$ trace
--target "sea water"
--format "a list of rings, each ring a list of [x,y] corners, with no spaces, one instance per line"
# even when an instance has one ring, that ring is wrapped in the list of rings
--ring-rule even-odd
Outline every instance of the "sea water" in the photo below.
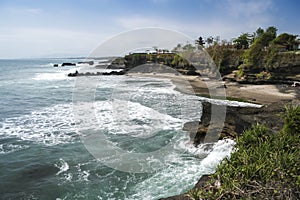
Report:
[[[195,148],[189,141],[188,133],[182,131],[183,122],[197,120],[201,115],[201,107],[195,111],[191,106],[191,116],[182,114],[182,104],[187,99],[191,102],[199,103],[199,97],[178,92],[170,80],[155,78],[124,76],[107,76],[97,77],[98,83],[93,104],[95,109],[96,121],[91,122],[90,128],[99,131],[105,132],[113,144],[126,151],[143,153],[154,151],[162,147],[175,134],[180,139],[174,144],[174,149],[167,158],[167,164],[162,169],[148,173],[138,173],[122,171],[108,166],[88,151],[78,132],[77,122],[74,113],[73,94],[76,80],[81,78],[68,77],[67,74],[79,70],[79,66],[52,67],[54,63],[82,61],[78,59],[20,59],[18,60],[0,60],[0,190],[0,199],[130,199],[157,199],[182,193],[192,188],[202,175],[214,172],[216,166],[224,157],[229,156],[234,144],[233,140],[224,140],[216,142],[209,151],[201,147]],[[117,108],[112,102],[112,98],[119,99],[119,105],[126,105],[129,119],[112,119],[113,113]],[[238,106],[242,104],[237,102],[218,102]],[[160,133],[153,137],[148,135],[154,130]]]

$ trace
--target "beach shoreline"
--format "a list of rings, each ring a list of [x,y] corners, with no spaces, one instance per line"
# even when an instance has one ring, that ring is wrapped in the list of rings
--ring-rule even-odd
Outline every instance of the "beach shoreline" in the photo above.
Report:
[[[225,97],[229,100],[246,101],[252,103],[264,105],[269,105],[273,103],[282,102],[287,102],[292,101],[300,97],[300,90],[299,88],[284,84],[243,84],[235,82],[229,81],[219,81],[211,80],[207,78],[201,78],[200,76],[167,74],[167,73],[162,74],[152,73],[128,73],[127,76],[133,76],[166,79],[171,80],[176,87],[175,89],[179,91],[184,93],[188,93],[210,98],[213,95],[212,90],[223,87],[225,92]]]
[[[223,86],[226,93],[226,98],[229,100],[244,101],[257,104],[262,105],[260,108],[256,107],[227,107],[226,116],[223,129],[220,135],[220,139],[227,138],[235,139],[237,135],[241,135],[243,131],[249,128],[254,124],[258,123],[267,125],[273,132],[280,130],[283,125],[283,121],[278,114],[283,113],[287,104],[300,104],[300,91],[299,87],[292,87],[291,85],[283,84],[242,84],[230,81],[220,81],[217,83],[206,78],[204,79],[198,76],[167,74],[152,74],[136,73],[127,75],[132,76],[155,78],[162,78],[170,80],[176,87],[175,89],[181,92],[190,91],[191,88],[194,94],[197,95],[210,98],[210,90],[214,88],[208,89],[207,85],[214,85],[217,87]],[[205,136],[207,128],[205,124],[200,122],[201,120],[206,121],[211,115],[210,110],[211,108],[209,103],[202,102],[204,111],[200,121],[199,118],[199,125],[198,130],[194,139],[194,145],[197,146]],[[210,175],[203,175],[192,189],[198,189],[204,186],[209,179]],[[164,200],[187,200],[192,199],[185,193],[170,197],[160,198]],[[188,122],[192,124],[196,122]]]

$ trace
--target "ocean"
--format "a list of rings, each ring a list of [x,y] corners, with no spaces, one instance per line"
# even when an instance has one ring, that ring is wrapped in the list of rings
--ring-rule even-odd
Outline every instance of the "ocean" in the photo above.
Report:
[[[157,78],[126,76],[76,77],[68,77],[67,74],[80,70],[80,66],[53,67],[54,63],[72,62],[76,63],[83,60],[79,59],[12,59],[10,60],[0,60],[0,189],[0,199],[49,199],[60,200],[73,199],[157,199],[182,193],[192,188],[202,175],[213,173],[218,163],[224,158],[230,155],[234,144],[233,140],[224,140],[216,142],[208,149],[201,146],[197,148],[190,144],[188,133],[182,130],[183,123],[199,119],[201,115],[200,97],[179,92],[170,80]],[[102,152],[108,152],[102,145],[97,146],[97,151],[101,155],[96,155],[84,139],[80,127],[88,127],[89,131],[93,132],[93,136],[104,135],[108,143],[134,155],[142,155],[146,153],[158,151],[165,146],[169,146],[168,155],[163,154],[164,165],[150,171],[140,171],[115,164],[122,162],[113,154],[105,155],[112,160],[101,160]],[[92,104],[94,120],[89,120],[82,122],[77,112],[77,106],[74,102],[74,93],[78,88],[84,90],[77,85],[81,82],[97,81],[92,102],[79,102]],[[244,103],[234,102],[235,107]]]

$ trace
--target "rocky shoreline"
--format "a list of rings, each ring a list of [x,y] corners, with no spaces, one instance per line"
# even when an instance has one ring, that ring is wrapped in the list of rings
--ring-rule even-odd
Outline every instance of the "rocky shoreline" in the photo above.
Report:
[[[265,104],[260,108],[252,107],[227,107],[225,120],[223,129],[222,130],[219,139],[228,138],[235,139],[239,135],[243,133],[243,131],[251,127],[252,125],[257,123],[264,124],[269,127],[270,127],[273,132],[279,131],[283,126],[283,121],[279,114],[284,112],[286,104],[300,104],[300,93],[298,89],[297,93],[297,97],[294,99],[282,99],[276,102],[272,102]],[[191,138],[194,138],[193,142],[195,146],[199,145],[203,140],[207,133],[207,128],[210,122],[211,112],[211,103],[206,102],[202,102],[203,109],[203,113],[201,117],[200,121],[187,122],[184,126],[184,130],[188,131],[194,134],[194,130],[190,130],[198,124],[198,128],[195,136],[191,136]],[[212,175],[206,175],[199,177],[199,181],[198,181],[192,189],[197,189],[201,188],[205,186],[206,182],[212,180]],[[187,193],[174,196],[165,198],[161,198],[161,200],[193,200]]]
[[[280,116],[280,113],[283,113],[287,104],[300,104],[300,87],[293,87],[288,84],[245,84],[229,81],[224,82],[227,99],[241,100],[261,105],[261,107],[246,107],[226,106],[226,115],[223,128],[222,128],[219,139],[223,139],[227,138],[234,139],[243,133],[243,131],[249,128],[256,123],[264,124],[269,127],[270,127],[273,132],[279,131],[283,126],[283,120]],[[194,145],[196,146],[203,142],[204,139],[207,135],[208,128],[211,124],[211,110],[212,104],[206,101],[202,101],[202,115],[200,121],[193,121],[185,123],[183,129],[186,131],[190,132],[190,137]],[[171,79],[178,91],[182,91],[180,88],[185,86],[182,79],[189,82],[196,95],[207,97],[211,96],[210,95],[206,84],[207,80],[203,80],[198,76],[177,76],[165,74],[134,74],[140,76],[155,77]],[[200,177],[193,189],[203,187],[207,181],[211,179],[211,175],[205,175]],[[191,199],[187,193],[167,198],[161,198],[164,200],[189,200]],[[223,109],[221,105],[213,105],[218,108]]]
[[[241,134],[245,130],[249,128],[256,123],[260,123],[272,128],[273,131],[277,131],[281,129],[283,125],[283,121],[281,119],[277,114],[278,114],[284,111],[284,106],[289,103],[292,103],[292,101],[283,101],[275,103],[269,105],[265,105],[260,108],[256,107],[238,107],[226,106],[226,115],[224,125],[221,131],[219,139],[223,139],[227,138],[234,139]],[[185,123],[183,129],[193,134],[195,133],[194,127],[199,127],[196,131],[196,135],[190,138],[194,138],[193,145],[197,146],[202,143],[207,133],[208,126],[211,125],[210,118],[211,120],[211,103],[207,102],[202,102],[203,112],[200,121],[196,121],[190,122]],[[223,107],[218,105],[217,105],[217,107]]]
[[[267,125],[271,130],[275,132],[281,129],[283,125],[283,121],[279,115],[285,110],[285,105],[292,103],[299,104],[300,100],[300,87],[292,87],[292,83],[299,81],[300,73],[300,65],[296,64],[290,71],[286,71],[287,67],[277,68],[272,71],[272,78],[268,78],[268,74],[252,70],[244,71],[244,76],[239,77],[236,70],[230,74],[224,75],[219,85],[223,85],[226,92],[227,99],[232,100],[245,101],[262,105],[262,108],[252,107],[236,107],[226,106],[226,115],[224,125],[220,133],[219,139],[223,139],[227,138],[234,139],[254,124],[258,123]],[[84,74],[77,74],[74,76],[113,75],[143,76],[170,79],[175,84],[178,91],[181,91],[181,86],[183,86],[183,93],[187,82],[195,94],[200,96],[211,97],[207,85],[215,85],[206,83],[212,80],[206,80],[197,74],[191,73],[193,69],[191,69],[189,65],[183,64],[180,69],[175,70],[181,74],[160,73],[151,71],[153,65],[147,61],[157,57],[150,55],[137,55],[138,60],[133,59],[135,55],[128,56],[124,59],[118,59],[107,68],[123,70],[118,72],[114,71],[108,73]],[[212,104],[203,100],[202,105],[203,112],[200,120],[188,122],[184,125],[183,129],[189,132],[194,145],[196,146],[203,142],[207,134],[208,128],[211,124],[211,110]],[[206,181],[210,180],[210,175],[203,175],[193,189],[203,187]],[[191,199],[187,194],[184,194],[162,199],[166,200],[184,200]],[[133,67],[141,64],[148,65],[147,71],[136,71],[132,70]],[[168,58],[167,53],[164,57]],[[140,60],[145,57],[143,62]]]

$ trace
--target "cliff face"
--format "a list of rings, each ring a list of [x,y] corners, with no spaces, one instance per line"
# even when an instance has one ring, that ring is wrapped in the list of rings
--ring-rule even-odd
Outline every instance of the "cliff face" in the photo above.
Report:
[[[296,81],[300,81],[300,53],[294,52],[284,52],[276,54],[273,58],[268,61],[264,61],[264,67],[254,66],[248,66],[244,64],[240,65],[236,71],[235,69],[232,73],[225,76],[222,78],[225,80],[235,81],[240,83],[259,84],[291,84]]]
[[[243,130],[248,129],[252,125],[258,122],[272,128],[271,131],[275,132],[281,130],[284,124],[282,119],[278,115],[279,113],[283,113],[285,109],[285,105],[291,102],[285,101],[280,102],[276,103],[265,106],[261,108],[237,107],[227,107],[226,117],[224,127],[220,136],[220,140],[223,137],[230,138],[234,138],[238,135],[242,134]],[[198,145],[202,141],[206,134],[202,127],[204,127],[209,124],[211,113],[211,104],[206,102],[202,102],[203,108],[203,113],[200,122],[190,122],[186,123],[184,127],[187,131],[196,124],[199,124],[199,128],[194,141],[194,145]],[[203,187],[209,181],[216,181],[209,175],[203,175],[193,189],[198,189]],[[193,200],[187,193],[183,194],[165,198],[160,199],[162,200]],[[299,103],[299,100],[297,100],[293,103]]]
[[[281,119],[276,114],[284,111],[285,102],[281,102],[269,105],[261,108],[245,107],[226,107],[226,116],[224,124],[218,139],[228,138],[235,139],[239,135],[243,133],[243,131],[249,128],[254,124],[258,123],[265,124],[268,126],[273,127],[273,130],[276,131],[282,128],[283,124]],[[210,121],[211,117],[211,103],[206,102],[202,102],[203,112],[200,120],[196,121],[188,122],[184,124],[183,130],[190,132],[190,136],[193,141],[194,145],[196,146],[203,142],[208,130],[208,126],[212,125]]]
[[[127,55],[124,58],[124,62],[126,71],[141,72],[149,73],[154,72],[160,72],[165,73],[170,71],[165,71],[167,67],[162,67],[163,65],[171,68],[179,72],[186,75],[199,75],[196,71],[195,67],[188,61],[180,55],[172,53],[135,53]],[[142,69],[141,69],[140,65],[141,66],[147,66]],[[139,70],[143,70],[144,71],[139,71]]]
[[[300,81],[300,52],[280,52],[273,55],[268,55],[261,59],[259,66],[251,66],[243,63],[243,50],[230,50],[226,49],[216,53],[213,49],[208,49],[211,55],[211,56],[225,80],[236,81],[241,83],[262,84],[266,83],[279,84],[291,84],[295,81]],[[199,71],[187,60],[190,55],[186,55],[187,59],[178,54],[172,53],[135,53],[124,56],[126,57],[115,59],[108,68],[120,68],[126,71],[139,70],[142,68],[135,69],[140,66],[147,66],[142,69],[149,73],[154,72],[159,72],[161,66],[167,66],[181,74],[186,75],[200,75]],[[197,65],[202,68],[201,73],[208,74],[210,69],[205,62],[208,60],[200,57],[199,56]],[[166,72],[162,70],[161,72]]]
[[[239,83],[250,84],[286,84],[290,85],[294,82],[296,81],[300,81],[300,65],[295,65],[291,66],[285,66],[264,70],[266,69],[254,68],[246,68],[242,69],[242,73],[240,70],[236,70],[232,72],[232,73],[223,77],[223,80],[226,80],[235,81]]]

